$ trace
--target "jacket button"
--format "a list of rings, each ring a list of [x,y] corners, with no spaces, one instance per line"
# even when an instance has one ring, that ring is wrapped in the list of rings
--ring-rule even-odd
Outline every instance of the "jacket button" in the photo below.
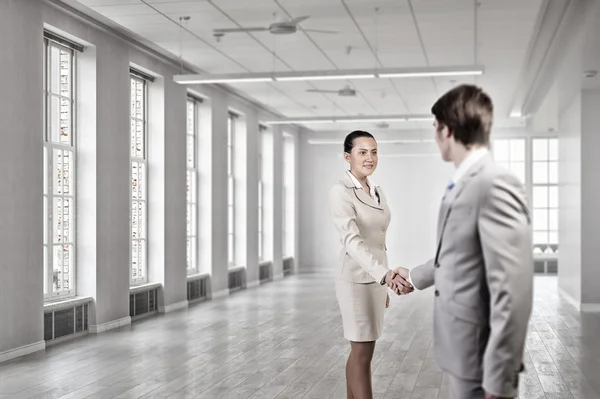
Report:
[[[435,296],[438,297],[439,295],[439,291],[437,290],[435,290]]]
[[[438,268],[440,267],[439,263],[435,263],[435,267]]]

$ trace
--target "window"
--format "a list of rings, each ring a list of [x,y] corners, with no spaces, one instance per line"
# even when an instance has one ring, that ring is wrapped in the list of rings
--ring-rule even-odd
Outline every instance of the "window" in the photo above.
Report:
[[[187,212],[186,224],[187,228],[187,248],[186,252],[187,256],[187,274],[195,274],[198,270],[198,260],[197,251],[198,245],[197,222],[198,203],[197,198],[197,178],[198,174],[196,154],[197,136],[197,103],[195,99],[188,98],[187,105],[187,182],[186,186]]]
[[[228,263],[231,268],[235,263],[235,192],[234,163],[234,147],[235,125],[235,115],[230,113],[228,118],[227,141],[227,160],[228,164],[227,168],[228,178],[227,177],[228,185],[228,242]]]
[[[295,189],[294,184],[295,178],[294,173],[294,164],[295,160],[294,147],[294,138],[288,134],[284,133],[283,148],[284,152],[283,165],[283,204],[282,208],[283,230],[282,249],[284,257],[294,256],[294,243],[295,237],[294,233],[295,209],[294,197]]]
[[[263,149],[263,138],[266,127],[262,125],[259,125],[259,141],[258,146],[259,150],[258,157],[258,174],[259,178],[258,185],[258,256],[259,262],[264,260],[264,208],[264,191],[263,184],[264,178],[263,174],[264,172],[262,151]]]
[[[514,139],[497,139],[493,141],[493,150],[494,158],[497,164],[511,171],[520,179],[524,185],[526,181],[526,165],[525,161],[526,145],[526,140],[523,138],[516,138]]]
[[[555,254],[558,250],[558,138],[534,138],[532,141],[532,178],[533,200],[533,235],[534,253]]]
[[[77,92],[75,71],[76,55],[74,49],[47,38],[44,41],[44,96],[45,110],[43,139],[44,143],[43,159],[44,175],[44,214],[43,233],[44,254],[43,258],[44,274],[44,299],[75,296],[76,280],[76,186],[76,124],[74,112]]]
[[[147,282],[147,228],[148,224],[147,215],[147,184],[148,180],[147,171],[147,95],[148,89],[146,80],[132,74],[130,78],[131,88],[131,115],[130,119],[131,123],[131,251],[130,280],[131,284]]]

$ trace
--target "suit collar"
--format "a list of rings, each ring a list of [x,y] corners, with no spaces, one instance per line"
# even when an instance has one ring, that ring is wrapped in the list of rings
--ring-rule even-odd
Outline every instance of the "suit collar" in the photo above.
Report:
[[[381,190],[376,189],[379,186],[369,181],[369,185],[373,188],[376,194],[379,195],[379,202],[371,197],[368,192],[367,194],[358,180],[353,179],[349,172],[346,172],[340,180],[341,183],[349,189],[352,189],[357,199],[366,205],[383,211],[384,199]]]

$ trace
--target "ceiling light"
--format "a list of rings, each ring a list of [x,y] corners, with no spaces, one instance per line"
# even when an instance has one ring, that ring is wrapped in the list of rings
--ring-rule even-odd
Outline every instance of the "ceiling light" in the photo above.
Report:
[[[463,71],[445,71],[417,72],[404,72],[382,73],[378,74],[380,78],[407,78],[428,77],[451,76],[469,76],[480,75],[484,74],[482,70],[467,70]]]
[[[375,74],[367,74],[345,75],[337,75],[331,74],[333,75],[324,75],[302,76],[275,77],[275,81],[300,81],[323,80],[327,80],[350,79],[363,79],[376,78]]]
[[[431,67],[409,68],[394,68],[348,69],[333,70],[299,71],[247,73],[227,74],[200,74],[178,75],[174,76],[174,82],[182,84],[200,84],[223,83],[254,82],[285,81],[302,81],[325,80],[356,79],[393,78],[393,77],[404,78],[408,78],[438,76],[454,76],[477,75],[483,74],[484,70],[483,66],[471,65],[469,66]]]
[[[266,121],[261,122],[266,125],[283,124],[334,123],[352,123],[375,122],[399,122],[428,121],[433,120],[433,117],[425,115],[378,115],[368,116],[363,115],[359,116],[335,116],[313,117],[295,118]]]

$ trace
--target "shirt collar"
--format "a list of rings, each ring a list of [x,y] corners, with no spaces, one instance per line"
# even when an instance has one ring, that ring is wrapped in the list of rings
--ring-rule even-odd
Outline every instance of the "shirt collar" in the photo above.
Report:
[[[459,165],[456,169],[452,179],[452,183],[457,184],[462,177],[466,174],[466,172],[482,158],[488,154],[488,149],[484,147],[476,149],[470,152],[467,156]]]
[[[347,169],[347,173],[350,178],[356,189],[363,189],[362,185],[354,175],[348,170]],[[378,185],[370,180],[371,179],[367,178],[367,183],[370,188],[370,193],[369,193],[372,198],[374,198],[376,194],[375,187],[378,187]]]

